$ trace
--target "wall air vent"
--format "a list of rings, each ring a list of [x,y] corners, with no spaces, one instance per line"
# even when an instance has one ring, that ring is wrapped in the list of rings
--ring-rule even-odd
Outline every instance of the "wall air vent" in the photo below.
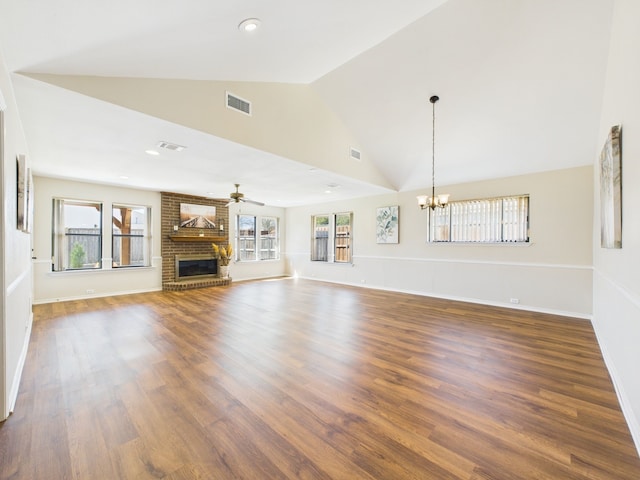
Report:
[[[350,158],[352,159],[360,162],[361,160],[361,151],[358,150],[352,147],[350,149]]]
[[[226,104],[227,108],[240,112],[249,116],[251,116],[251,102],[247,101],[229,92],[226,92]]]
[[[158,148],[161,148],[169,150],[178,152],[182,151],[187,147],[164,141],[160,141],[157,145]]]

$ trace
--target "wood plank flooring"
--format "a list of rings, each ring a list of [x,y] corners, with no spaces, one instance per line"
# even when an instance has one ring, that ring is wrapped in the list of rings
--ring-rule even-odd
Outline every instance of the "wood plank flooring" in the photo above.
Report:
[[[15,413],[0,426],[0,479],[252,479],[421,479],[514,480],[518,479],[633,480],[640,478],[640,461],[627,428],[589,321],[301,280],[283,279],[180,292],[159,292],[36,306],[32,337]]]

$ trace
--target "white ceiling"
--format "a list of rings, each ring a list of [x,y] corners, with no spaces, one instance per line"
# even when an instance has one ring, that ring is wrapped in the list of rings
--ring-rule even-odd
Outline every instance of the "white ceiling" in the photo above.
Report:
[[[438,94],[436,144],[436,182],[440,185],[590,164],[597,149],[600,107],[605,77],[613,0],[353,0],[302,2],[298,0],[148,0],[99,2],[95,0],[0,0],[0,45],[9,71],[83,75],[295,83],[311,84],[357,139],[364,153],[400,192],[431,185],[431,95]],[[383,193],[389,190],[319,169],[312,173],[305,163],[276,156],[66,90],[15,73],[12,77],[18,106],[28,142],[30,160],[35,174],[156,190],[225,197],[237,181],[246,196],[273,205],[288,206]],[[141,152],[161,139],[189,146],[183,153],[166,152],[155,158]],[[236,28],[247,17],[261,18],[261,28],[249,36]],[[327,184],[341,185],[326,195]]]

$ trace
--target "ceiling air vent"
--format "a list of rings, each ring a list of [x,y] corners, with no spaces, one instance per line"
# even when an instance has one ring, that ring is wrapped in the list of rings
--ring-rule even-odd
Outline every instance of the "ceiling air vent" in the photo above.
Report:
[[[251,102],[243,99],[229,92],[226,92],[226,104],[227,108],[233,109],[247,115],[251,116]]]
[[[169,150],[178,152],[182,151],[187,147],[179,145],[171,143],[164,141],[160,141],[157,145],[158,148],[163,148]]]
[[[358,150],[352,147],[350,149],[350,155],[351,159],[361,162],[361,151]]]

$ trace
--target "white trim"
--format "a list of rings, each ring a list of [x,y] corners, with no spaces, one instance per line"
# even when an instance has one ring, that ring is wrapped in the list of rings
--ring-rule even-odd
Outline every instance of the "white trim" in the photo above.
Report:
[[[431,258],[409,257],[374,256],[368,255],[352,255],[352,261],[355,265],[355,260],[380,260],[398,262],[402,261],[428,263],[470,264],[502,266],[525,267],[548,268],[560,269],[581,270],[593,271],[593,266],[589,265],[556,264],[524,262],[508,262],[502,261],[457,259],[449,258]],[[285,256],[311,256],[308,251],[303,253],[286,253]],[[309,260],[310,263],[319,264],[328,262],[319,262]]]
[[[153,256],[152,258],[151,256],[152,263],[151,261],[151,266],[147,267],[134,267],[137,268],[157,268],[154,266],[160,263],[161,265],[162,257],[160,256]],[[52,265],[53,263],[51,260],[47,259],[32,259],[32,263],[35,264],[45,264]],[[90,271],[101,271],[101,269],[94,269]],[[126,267],[117,267],[120,268],[128,268]],[[81,270],[77,270],[75,271],[79,271]],[[55,273],[59,273],[61,272],[57,272]]]
[[[28,350],[32,328],[33,320],[33,313],[31,311],[23,345],[17,367],[8,398],[8,410],[9,414],[13,413],[19,392],[19,388]]]
[[[536,242],[530,241],[526,242],[522,241],[516,242],[482,242],[460,241],[426,241],[425,244],[429,247],[434,246],[457,246],[464,247],[475,246],[485,248],[505,247],[512,248],[525,248],[534,246]]]
[[[82,300],[92,298],[100,298],[124,295],[153,292],[158,291],[162,291],[162,287],[153,287],[155,288],[125,291],[100,293],[90,294],[78,296],[60,297],[53,298],[47,299],[42,299],[34,301],[33,304],[36,305],[61,302],[66,301]]]
[[[473,298],[444,295],[434,293],[403,289],[399,289],[355,283],[347,282],[342,282],[329,279],[320,279],[315,277],[299,276],[297,278],[344,285],[393,292],[411,294],[426,297],[430,297],[454,301],[464,302],[510,309],[536,312],[569,317],[586,320],[592,320],[592,315],[582,313],[536,307],[530,306],[516,305],[509,303],[494,302]]]
[[[283,260],[280,258],[276,259],[252,260],[233,260],[233,264],[238,265],[253,265],[265,263],[279,262]]]
[[[122,273],[125,272],[129,273],[134,272],[147,272],[156,270],[160,267],[152,266],[138,267],[132,266],[130,267],[104,268],[96,269],[82,269],[74,270],[52,271],[46,273],[47,276],[57,277],[81,275],[98,274],[100,275],[112,272],[118,272]]]
[[[493,261],[487,260],[465,260],[446,258],[439,259],[431,258],[394,257],[374,256],[358,256],[354,255],[352,259],[386,260],[390,260],[395,262],[400,261],[404,261],[430,263],[472,264],[505,266],[526,267],[552,268],[559,269],[586,270],[594,270],[591,265],[552,264],[542,263]]]
[[[102,268],[98,268],[54,271],[50,268],[46,275],[55,276],[93,274],[100,272],[116,272],[149,271],[161,268],[162,262],[162,257],[158,256],[151,257],[151,265],[147,266],[129,266],[113,268],[111,264],[111,258],[103,258],[103,264]],[[31,264],[47,264],[52,267],[53,261],[46,259],[33,259]],[[104,260],[108,260],[107,266],[105,266]]]

